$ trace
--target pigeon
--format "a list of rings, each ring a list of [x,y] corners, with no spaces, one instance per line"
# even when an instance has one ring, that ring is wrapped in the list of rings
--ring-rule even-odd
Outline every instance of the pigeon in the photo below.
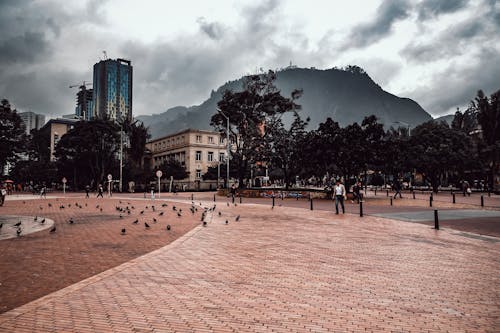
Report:
[[[143,209],[140,213],[141,215],[144,214],[144,210]]]
[[[85,205],[86,208],[88,206],[86,202]]]
[[[135,209],[135,207],[133,206],[131,206],[131,209]],[[128,210],[128,205],[127,208]]]
[[[145,222],[145,224],[144,222],[145,228],[150,228],[150,225],[149,224]]]
[[[174,211],[176,211],[176,206],[173,206],[172,209]]]
[[[182,209],[179,209],[179,213],[182,213]]]
[[[139,224],[137,223],[139,222],[137,218],[134,222],[133,220],[133,224]]]
[[[45,222],[45,218],[44,218],[39,222],[42,224],[46,223]]]
[[[25,200],[24,202],[23,200],[23,204],[26,204]]]
[[[130,215],[131,213],[130,209],[128,212],[127,210],[127,214]]]
[[[73,224],[74,222],[74,221],[71,217],[68,222],[69,224]]]
[[[226,219],[225,224],[228,224],[228,220],[227,221]]]
[[[168,224],[166,227],[167,230],[170,230],[171,228],[170,224],[169,226]]]
[[[68,204],[69,209],[71,206],[71,204]]]
[[[48,207],[52,207],[52,204],[50,203],[48,203]]]
[[[14,227],[19,227],[22,223],[20,220],[18,223],[14,224]]]
[[[153,223],[157,223],[157,219],[155,218],[153,218]]]
[[[50,230],[49,232],[51,233],[55,233],[56,231],[56,226],[54,225]]]
[[[237,203],[234,203],[234,206],[237,207]]]
[[[22,229],[20,228],[19,227],[16,231],[17,236],[20,236],[22,232]]]
[[[38,217],[36,215],[34,218],[34,221],[37,221]]]
[[[149,207],[150,206],[145,206],[145,209],[148,209]]]
[[[126,232],[126,229],[124,228],[121,229],[121,233],[123,236]]]
[[[152,206],[152,211],[155,212],[155,206]]]
[[[206,221],[203,221],[203,226],[206,227],[207,223]]]
[[[223,214],[219,211],[218,214],[220,216]]]
[[[123,217],[122,213],[121,215],[120,213],[119,218],[122,219]]]
[[[164,212],[160,212],[159,215],[159,216],[163,216],[164,214]]]
[[[43,207],[41,206],[38,208],[41,210],[43,210]]]
[[[240,215],[238,215],[235,220],[235,221],[239,221],[240,219]]]
[[[167,204],[165,203],[161,205],[163,206],[161,207],[167,207]]]
[[[182,216],[180,212],[177,212],[177,216],[180,217]]]

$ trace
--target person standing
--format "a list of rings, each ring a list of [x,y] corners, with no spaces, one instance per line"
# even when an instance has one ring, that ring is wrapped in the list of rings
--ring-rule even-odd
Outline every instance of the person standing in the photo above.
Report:
[[[353,187],[353,199],[356,199],[358,204],[360,203],[361,199],[361,192],[360,194],[361,188],[361,182],[356,182]],[[353,203],[354,203],[354,200],[350,201]]]
[[[335,204],[336,214],[339,214],[338,204],[340,203],[342,210],[343,215],[345,212],[344,200],[346,196],[346,192],[345,187],[340,181],[341,180],[337,180],[333,190],[334,190],[335,200]]]
[[[86,196],[86,198],[90,198],[89,194],[90,190],[90,186],[88,184],[85,188]]]
[[[103,198],[103,186],[100,184],[99,183],[98,190],[97,198],[99,197]]]
[[[397,196],[399,193],[399,197],[402,198],[401,189],[401,185],[398,179],[395,179],[393,183],[394,193],[395,191],[394,198],[395,200]]]
[[[40,193],[40,198],[46,198],[46,187],[47,186],[43,185],[41,190]]]

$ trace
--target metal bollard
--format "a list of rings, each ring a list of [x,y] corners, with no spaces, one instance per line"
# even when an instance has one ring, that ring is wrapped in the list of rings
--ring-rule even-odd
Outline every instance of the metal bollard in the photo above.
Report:
[[[438,230],[439,230],[439,223],[438,214],[438,210],[434,210],[434,215],[435,229]]]
[[[375,197],[377,194],[377,188],[375,188],[374,193]]]
[[[276,206],[275,205],[275,198],[273,195],[272,200],[272,207]]]
[[[242,202],[242,197],[240,193],[239,200],[240,205]]]
[[[232,198],[232,202],[234,205],[235,200],[235,196],[233,193]]]
[[[313,210],[313,200],[311,197],[310,204],[310,210]]]
[[[481,195],[481,207],[484,207],[484,197],[485,196]]]
[[[390,206],[393,206],[393,199],[391,196],[390,201]]]
[[[415,194],[414,190],[413,192],[412,190],[413,198],[414,199],[416,199]]]
[[[457,203],[456,202],[456,197],[454,192],[453,194],[453,204]]]
[[[191,201],[195,200],[194,199],[194,194],[191,194]]]
[[[429,198],[429,202],[431,208],[432,207],[433,201],[433,197],[432,192]]]
[[[213,197],[213,201],[216,202],[216,196],[214,193]]]
[[[360,209],[360,213],[359,211],[360,217],[363,217],[363,203],[361,200],[359,204]]]
[[[389,190],[386,190],[386,195],[388,198],[389,194]]]

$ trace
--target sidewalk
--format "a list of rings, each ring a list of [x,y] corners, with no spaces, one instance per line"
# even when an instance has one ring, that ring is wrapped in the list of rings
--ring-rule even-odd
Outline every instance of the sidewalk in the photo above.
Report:
[[[450,332],[493,332],[499,328],[500,302],[498,295],[500,244],[462,236],[451,231],[436,231],[422,224],[407,223],[369,216],[362,218],[350,214],[335,216],[331,212],[249,204],[228,207],[220,203],[222,217],[215,213],[206,227],[199,226],[169,245],[21,307],[0,315],[0,332],[290,332],[343,332],[347,331]],[[235,215],[241,215],[241,221],[235,222]]]

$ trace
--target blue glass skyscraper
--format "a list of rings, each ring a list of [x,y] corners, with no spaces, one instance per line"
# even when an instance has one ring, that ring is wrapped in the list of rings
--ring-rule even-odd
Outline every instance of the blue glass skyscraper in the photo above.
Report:
[[[131,61],[122,59],[105,59],[94,65],[93,78],[93,97],[94,117],[102,119],[107,119],[117,121],[128,119],[132,120],[132,68]]]

